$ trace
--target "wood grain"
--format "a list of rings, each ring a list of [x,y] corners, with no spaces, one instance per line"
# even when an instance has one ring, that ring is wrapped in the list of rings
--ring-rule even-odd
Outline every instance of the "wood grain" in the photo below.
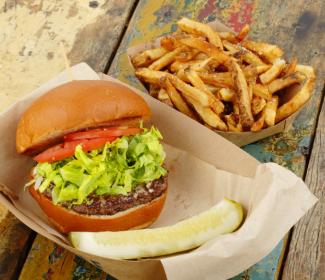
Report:
[[[107,63],[116,49],[121,34],[124,28],[135,0],[114,0],[88,1],[44,0],[18,1],[10,0],[5,2],[3,7],[0,6],[0,39],[1,43],[0,50],[1,63],[0,80],[0,111],[44,82],[48,80],[63,70],[65,66],[59,47],[61,40],[71,64],[75,64],[84,61],[97,71],[104,71]]]
[[[0,279],[13,279],[17,277],[20,269],[24,262],[26,256],[28,252],[26,246],[31,233],[30,229],[15,218],[11,213],[7,213],[1,221],[0,226]]]
[[[324,27],[321,0],[309,1],[279,1],[243,0],[221,1],[187,1],[159,0],[155,1],[141,0],[139,3],[113,62],[109,69],[109,73],[128,83],[141,88],[128,63],[125,51],[129,46],[138,44],[169,32],[175,28],[175,21],[182,15],[196,18],[202,21],[210,21],[217,17],[226,24],[238,31],[246,23],[251,23],[252,30],[251,36],[256,39],[268,41],[279,44],[290,57],[297,56],[299,61],[305,63],[311,63],[318,71],[318,75],[324,75],[324,61],[318,56],[323,52],[324,40],[320,35]],[[316,117],[320,101],[322,83],[318,79],[317,88],[312,101],[297,119],[289,132],[261,141],[244,148],[250,153],[261,161],[274,161],[292,170],[299,176],[303,176],[305,168],[306,158],[309,153],[310,139],[313,134]],[[67,279],[101,279],[106,276],[96,268],[76,256],[72,262],[68,252],[56,253],[58,249],[48,241],[38,237],[33,244],[33,248],[26,262],[21,279],[40,279],[45,276],[60,275],[61,269],[59,263],[64,262]],[[267,257],[247,271],[234,279],[273,279],[277,277],[277,269],[280,265],[284,246],[282,242]],[[95,58],[90,57],[89,61],[96,63]],[[101,53],[101,48],[95,48],[96,52]],[[45,261],[45,266],[37,266]],[[75,58],[69,53],[70,60]],[[83,36],[88,36],[86,31]]]
[[[298,58],[299,63],[312,65],[316,70],[318,77],[324,77],[325,71],[325,63],[322,56],[325,52],[325,37],[319,35],[324,33],[324,1],[320,0],[310,1],[301,0],[293,1],[270,0],[266,1],[200,1],[190,4],[185,1],[180,1],[176,4],[172,1],[140,1],[130,23],[129,27],[112,64],[109,70],[110,74],[138,88],[144,89],[134,76],[125,52],[128,47],[142,43],[175,30],[175,21],[182,16],[186,16],[196,18],[202,21],[210,21],[216,18],[237,31],[246,23],[251,23],[251,31],[248,35],[255,40],[269,42],[279,45],[284,51],[287,59],[294,57]],[[299,176],[303,177],[310,150],[311,140],[314,134],[317,114],[319,110],[322,93],[323,81],[318,78],[312,99],[297,117],[289,131],[265,139],[245,147],[246,151],[262,162],[275,162],[291,170]],[[233,279],[277,279],[282,266],[282,260],[286,247],[286,237],[268,256],[245,272],[239,275]]]
[[[39,234],[35,240],[24,265],[19,278],[21,280],[29,280],[31,279],[36,280],[49,279],[53,280],[76,279],[110,279],[105,273],[94,266],[48,240]]]
[[[0,112],[18,99],[26,94],[64,69],[64,61],[59,50],[59,42],[63,41],[71,65],[84,61],[97,71],[104,71],[107,63],[110,59],[116,48],[135,1],[121,0],[92,1],[40,0],[23,1],[7,0],[0,2],[0,39],[1,43],[0,50]],[[0,206],[0,231],[1,235],[0,242],[0,279],[11,279],[21,264],[25,255],[24,251],[29,239],[31,231]],[[37,266],[44,262],[44,258],[40,258]],[[39,269],[39,277],[41,278],[43,272]],[[28,275],[29,279],[35,279],[35,276]]]
[[[303,280],[312,279],[325,279],[325,155],[324,151],[325,143],[325,102],[323,105],[319,118],[317,130],[305,180],[311,191],[319,198],[319,202],[308,213],[294,228],[289,248],[289,252],[285,264],[282,279],[299,279]]]

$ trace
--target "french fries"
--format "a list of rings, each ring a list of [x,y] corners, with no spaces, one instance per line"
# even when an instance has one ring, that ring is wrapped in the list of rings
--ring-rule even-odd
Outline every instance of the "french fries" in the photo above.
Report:
[[[173,104],[169,96],[164,88],[161,88],[159,92],[158,91],[158,95],[157,98],[162,102],[172,107],[173,105]]]
[[[277,123],[282,120],[286,118],[295,112],[301,107],[310,99],[315,83],[315,81],[316,77],[313,69],[311,66],[297,65],[296,70],[301,72],[302,73],[306,76],[306,79],[302,87],[289,101],[285,103],[280,107],[277,110],[275,123]]]
[[[252,100],[251,105],[253,115],[256,115],[260,113],[264,108],[267,103],[265,100],[265,99],[258,97],[255,96]]]
[[[222,87],[234,89],[235,85],[230,72],[210,73],[200,72],[198,73],[200,77],[205,83],[218,87]]]
[[[177,77],[173,76],[171,76],[170,81],[171,79],[172,84],[178,89],[189,102],[193,104],[194,102],[199,104],[203,107],[209,107],[209,98],[207,94],[201,90],[194,87],[184,82]]]
[[[248,24],[247,23],[237,35],[236,38],[240,41],[241,41],[248,35],[250,28]]]
[[[271,94],[281,90],[294,84],[297,84],[301,82],[305,79],[305,76],[302,74],[298,72],[295,72],[285,77],[277,79],[273,81],[268,85],[268,89]]]
[[[285,61],[281,59],[282,60],[276,60],[275,62],[270,69],[265,72],[259,76],[259,78],[262,84],[264,84],[264,85],[269,83],[275,79],[281,73],[285,66]]]
[[[278,46],[260,42],[256,42],[248,40],[245,40],[240,44],[244,47],[249,50],[250,50],[258,55],[269,63],[273,63],[278,58],[282,57],[283,53],[283,52]]]
[[[238,100],[238,104],[240,117],[242,125],[244,129],[250,129],[254,121],[251,108],[249,92],[248,93],[247,83],[244,75],[243,72],[235,60],[231,60],[229,66],[230,69],[232,74],[236,89],[236,100]]]
[[[222,64],[229,60],[229,56],[224,53],[224,52],[214,45],[208,42],[202,40],[198,38],[184,38],[179,40],[182,44],[196,49],[204,53],[213,58],[221,64]]]
[[[216,32],[209,26],[205,24],[194,21],[187,18],[183,18],[177,22],[178,25],[180,29],[188,33],[190,33],[202,35],[207,37],[210,43],[223,50],[223,46],[220,38],[217,32]]]
[[[160,86],[156,84],[149,84],[149,93],[152,97],[157,98],[158,98],[158,94],[160,90]]]
[[[137,54],[131,60],[135,68],[135,74],[147,87],[150,95],[175,108],[186,115],[199,121],[207,127],[216,130],[234,132],[250,131],[257,132],[274,125],[291,115],[304,105],[310,97],[315,83],[315,74],[313,68],[309,66],[298,65],[295,58],[288,62],[283,59],[283,51],[278,46],[262,42],[257,42],[247,39],[249,28],[246,24],[238,34],[227,32],[217,32],[208,25],[184,18],[177,22],[180,31],[160,39],[160,46]]]
[[[260,97],[266,100],[271,100],[272,96],[272,95],[269,90],[268,87],[261,84],[255,84],[253,88],[253,95]]]
[[[296,69],[297,63],[298,63],[297,58],[293,58],[289,64],[288,63],[286,67],[281,74],[281,78],[283,76],[287,76],[295,72],[295,67]]]
[[[226,122],[228,127],[228,130],[232,132],[240,132],[242,131],[242,127],[239,121],[239,115],[234,113],[229,114],[231,115],[225,115]]]
[[[222,102],[215,97],[201,79],[197,73],[193,70],[189,69],[186,73],[188,79],[194,87],[195,87],[201,90],[206,93],[210,100],[210,106],[213,111],[218,114],[219,114],[224,111],[224,106]]]
[[[148,68],[152,70],[160,70],[174,61],[176,56],[183,50],[181,47],[179,47],[170,52],[167,53],[151,64]]]
[[[276,113],[279,101],[279,100],[278,96],[273,96],[271,100],[266,103],[265,108],[265,123],[269,126],[273,126],[275,123]]]
[[[245,62],[252,65],[259,66],[264,66],[265,64],[259,57],[252,52],[251,52],[247,50],[243,50],[239,52],[239,57]]]
[[[168,78],[165,78],[163,82],[165,87],[166,87],[166,91],[171,101],[179,111],[185,114],[194,119],[196,119],[196,118],[193,112],[174,87]]]
[[[219,91],[219,95],[221,100],[227,102],[234,102],[235,95],[235,91],[231,89],[227,88],[221,88]]]
[[[218,115],[209,108],[204,107],[196,103],[193,103],[193,105],[195,109],[205,123],[212,127],[222,131],[227,131],[227,126]]]
[[[135,74],[139,79],[144,81],[150,84],[158,84],[159,86],[161,78],[165,77],[168,73],[166,73],[162,71],[158,71],[152,70],[148,68],[141,68],[137,70],[136,70]]]
[[[182,46],[181,45],[173,36],[168,36],[161,38],[160,43],[161,47],[167,51],[172,51],[178,47]]]
[[[174,73],[180,70],[180,69],[184,69],[190,66],[196,64],[201,63],[204,61],[202,60],[194,60],[190,61],[184,62],[179,61],[175,61],[170,65],[169,70],[173,73]]]
[[[179,54],[175,56],[175,59],[176,61],[185,62],[189,61],[195,57],[199,52],[198,50],[194,50],[184,49],[184,50],[179,53]]]
[[[219,37],[220,37],[222,41],[224,41],[232,43],[237,43],[238,41],[238,39],[237,39],[235,34],[230,32],[219,32]]]
[[[251,127],[251,131],[253,132],[257,132],[263,129],[264,124],[265,120],[265,111],[262,111],[260,115],[256,121],[255,121]]]
[[[132,60],[133,65],[137,68],[140,67],[148,66],[149,65],[154,61],[158,59],[164,55],[169,51],[161,46],[160,48],[152,49],[147,50],[135,56]]]

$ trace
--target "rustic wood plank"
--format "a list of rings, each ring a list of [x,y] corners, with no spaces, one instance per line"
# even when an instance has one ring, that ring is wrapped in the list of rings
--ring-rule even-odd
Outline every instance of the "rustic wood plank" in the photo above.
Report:
[[[320,115],[312,152],[310,159],[306,176],[306,181],[311,191],[320,199],[315,207],[311,209],[305,217],[294,227],[287,258],[284,267],[282,279],[325,279],[325,192],[325,155],[324,151],[325,143],[325,104],[324,102]]]
[[[97,71],[104,71],[107,63],[114,53],[119,41],[120,36],[123,31],[136,0],[101,0],[95,1],[35,0],[27,1],[8,0],[0,2],[0,39],[1,43],[0,50],[0,112],[15,101],[64,69],[64,61],[58,49],[59,42],[63,41],[70,63],[74,64],[85,61]],[[24,251],[29,239],[31,231],[0,206],[0,230],[2,234],[0,242],[0,279],[11,279],[21,264],[21,257],[25,257]],[[37,276],[29,275],[29,279],[33,279]],[[45,260],[41,259],[38,265]]]
[[[0,205],[0,213],[6,213],[1,220],[0,227],[0,279],[13,279],[17,277],[19,271],[23,264],[26,256],[28,252],[27,251],[26,245],[30,236],[30,229],[15,218],[11,213],[7,213],[7,211]]]
[[[73,254],[41,236],[39,234],[36,238],[30,251],[28,257],[19,277],[20,280],[31,280],[29,279],[38,280],[49,279],[53,280],[72,279],[109,279],[106,274],[89,263],[77,257]]]
[[[252,36],[279,44],[288,52],[298,56],[299,61],[308,62],[316,56],[309,49],[319,53],[321,47],[316,43],[317,39],[316,35],[307,36],[310,46],[305,46],[303,39],[298,42],[294,36],[296,31],[302,28],[299,19],[305,9],[302,1],[281,3],[283,1],[259,1],[239,0],[226,2],[222,1],[199,1],[195,2],[181,1],[176,2],[171,0],[167,1],[145,1],[139,3],[115,58],[109,69],[109,73],[135,86],[140,87],[131,70],[124,53],[128,46],[135,45],[170,31],[176,27],[174,23],[180,15],[192,17],[205,21],[213,20],[216,16],[237,31],[246,23],[252,23]],[[316,93],[312,102],[298,118],[290,132],[280,136],[276,136],[246,147],[247,151],[262,161],[274,161],[287,167],[296,172],[299,176],[303,175],[305,164],[305,157],[308,153],[309,146],[320,98],[319,83],[318,81]],[[272,279],[277,277],[277,267],[280,261],[284,246],[282,241],[269,256],[259,263],[234,279]],[[66,268],[70,274],[69,278],[84,279],[86,274],[89,280],[103,275],[97,276],[99,270],[77,257],[74,260],[75,264],[67,260],[71,265]],[[48,271],[56,273],[56,266],[51,266],[50,262],[42,269],[27,270],[28,266],[27,261],[22,276],[37,275],[37,277]],[[36,253],[30,255],[28,261],[42,262],[56,251],[54,246],[42,256]],[[49,245],[45,242],[41,242],[37,239],[32,247],[39,247],[39,251]],[[320,7],[321,1],[314,1],[308,4],[310,8]],[[316,59],[312,64],[322,69],[322,62]],[[64,252],[62,259],[68,258],[69,252]],[[315,31],[317,24],[313,23],[310,30]],[[319,18],[319,13],[316,13],[316,18]]]
[[[63,274],[61,279],[66,279],[72,268],[73,264],[73,256],[71,257],[62,249],[54,244],[55,243],[50,242],[45,238],[39,235],[36,238],[27,258],[23,269],[22,270],[20,275],[20,279],[31,279],[31,275],[34,280],[48,278],[45,276],[50,276],[51,279],[58,279],[59,274]]]
[[[26,94],[39,85],[48,80],[64,69],[64,60],[59,49],[59,44],[62,40],[71,64],[75,64],[85,60],[95,71],[104,71],[107,63],[116,49],[122,31],[123,31],[133,5],[135,1],[121,0],[70,1],[60,0],[55,1],[47,0],[35,0],[27,1],[7,0],[0,9],[0,39],[1,43],[0,52],[1,62],[0,81],[0,110],[5,108],[18,98]]]
[[[323,17],[323,1],[319,0],[306,2],[302,0],[296,1],[246,1],[212,1],[191,3],[180,0],[176,5],[174,1],[156,1],[152,3],[148,1],[141,1],[138,5],[125,36],[109,71],[110,74],[136,87],[144,89],[134,76],[126,56],[125,51],[129,46],[133,46],[169,32],[175,29],[175,22],[181,16],[193,17],[203,21],[209,21],[217,18],[237,31],[246,23],[251,23],[251,29],[250,36],[254,39],[265,41],[277,44],[283,48],[287,58],[297,57],[300,63],[311,64],[316,70],[321,78],[324,73],[325,65],[319,54],[324,53],[324,37],[320,36],[324,31]],[[262,162],[273,161],[294,171],[298,176],[303,177],[306,163],[309,153],[309,149],[315,128],[315,121],[320,104],[323,82],[318,78],[314,95],[311,101],[299,115],[289,131],[266,139],[247,146],[244,149]],[[259,263],[234,279],[271,279],[278,278],[283,254],[287,243],[285,239],[266,257]]]

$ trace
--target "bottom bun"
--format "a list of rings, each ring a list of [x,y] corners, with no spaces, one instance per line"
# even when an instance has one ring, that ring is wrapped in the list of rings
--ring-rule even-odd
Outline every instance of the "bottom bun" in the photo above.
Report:
[[[153,223],[158,217],[164,205],[166,197],[166,190],[162,195],[148,203],[134,207],[124,211],[119,212],[113,215],[88,215],[80,214],[59,205],[53,204],[51,200],[38,191],[34,187],[30,187],[29,192],[38,203],[50,220],[61,233],[68,233],[74,231],[96,232],[101,231],[118,231],[132,229],[139,229],[147,227]]]

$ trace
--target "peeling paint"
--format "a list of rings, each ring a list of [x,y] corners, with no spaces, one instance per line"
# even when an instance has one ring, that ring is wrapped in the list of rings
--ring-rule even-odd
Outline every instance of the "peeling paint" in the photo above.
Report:
[[[74,2],[62,0],[53,1],[49,0],[39,1],[15,1],[15,5],[11,4],[6,6],[6,13],[0,13],[0,54],[2,67],[0,73],[0,111],[16,100],[55,75],[64,68],[64,60],[60,55],[56,55],[58,51],[59,42],[64,40],[67,53],[71,51],[73,45],[76,39],[76,34],[88,25],[93,23],[101,16],[105,14],[105,10],[90,8],[87,1],[78,1]],[[51,58],[51,67],[47,64]],[[49,56],[48,53],[54,54]]]

